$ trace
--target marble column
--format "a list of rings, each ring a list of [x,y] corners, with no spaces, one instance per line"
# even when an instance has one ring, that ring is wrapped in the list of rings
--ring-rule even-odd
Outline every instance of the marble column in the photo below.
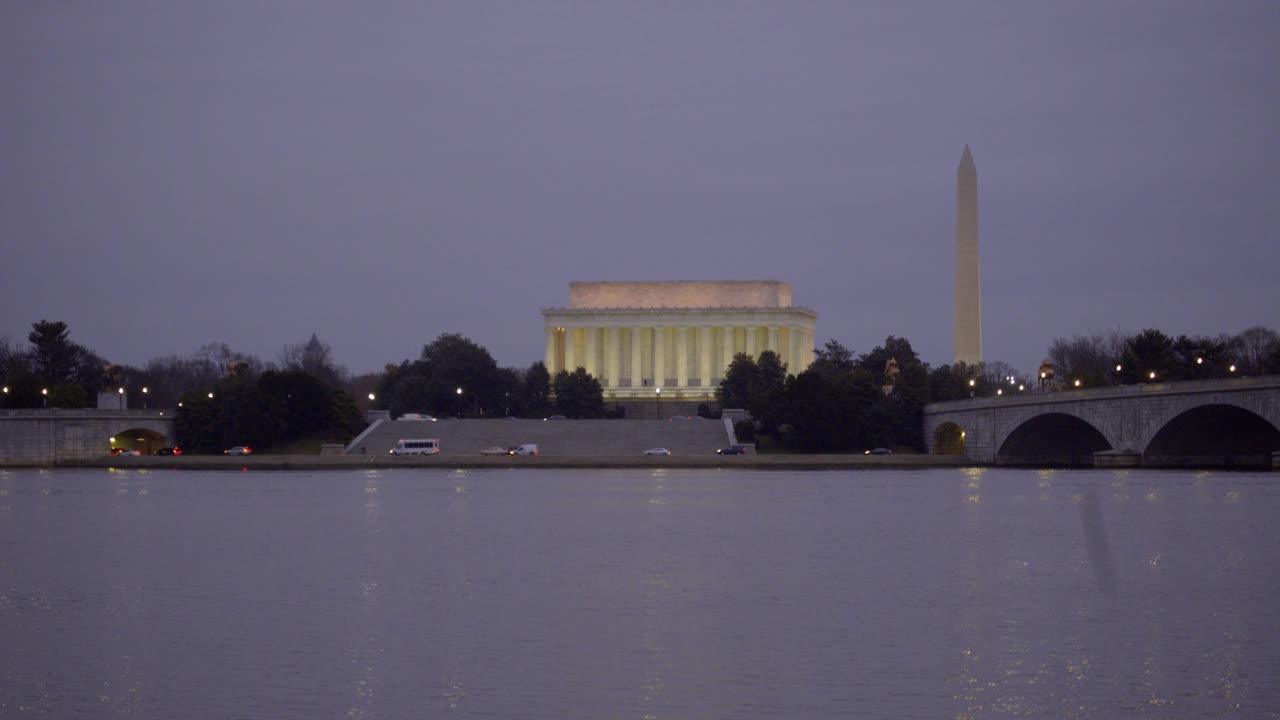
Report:
[[[676,337],[676,358],[677,378],[676,385],[680,388],[688,387],[688,333],[689,329],[686,327],[678,327],[675,329]]]
[[[802,360],[801,353],[803,330],[792,326],[789,330],[790,341],[789,346],[790,359],[789,366],[794,374],[798,374],[806,368]]]
[[[631,330],[631,388],[639,388],[642,384],[642,333],[640,328],[634,327]]]
[[[754,360],[758,358],[757,341],[757,328],[753,326],[745,328],[745,334],[746,338],[745,347],[746,354]]]
[[[712,328],[704,325],[700,330],[700,338],[698,358],[699,360],[700,386],[705,388],[712,386],[712,365],[714,346],[712,336]]]
[[[574,349],[574,342],[575,328],[570,327],[565,329],[565,345],[564,358],[565,366],[563,369],[572,374],[577,369],[576,355]]]
[[[767,329],[767,345],[766,349],[770,350],[779,355],[779,360],[785,363],[782,349],[779,344],[779,334],[777,326],[769,326]]]
[[[665,354],[664,331],[664,327],[653,327],[653,354],[654,358],[653,363],[653,382],[655,387],[662,387],[665,383],[665,375],[666,371],[665,362]]]
[[[544,361],[547,370],[553,377],[557,370],[555,367],[556,353],[556,346],[557,332],[555,328],[551,328],[546,330],[546,347]]]
[[[587,327],[584,332],[584,351],[585,356],[583,365],[586,372],[594,377],[599,378],[597,364],[597,328],[593,327]]]
[[[607,330],[606,356],[607,378],[608,386],[615,388],[621,386],[620,369],[621,362],[620,353],[620,328],[610,327]]]
[[[721,351],[721,361],[719,371],[720,378],[723,378],[734,356],[734,328],[727,326],[721,329],[723,340]]]

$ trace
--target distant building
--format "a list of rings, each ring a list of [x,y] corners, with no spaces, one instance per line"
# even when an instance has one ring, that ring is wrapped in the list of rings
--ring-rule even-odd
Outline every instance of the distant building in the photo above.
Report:
[[[678,281],[670,282],[571,282],[569,307],[543,309],[546,334],[545,364],[552,374],[581,367],[600,380],[607,402],[642,401],[710,401],[734,355],[743,352],[755,358],[765,349],[777,352],[792,374],[804,371],[813,361],[816,315],[812,309],[792,306],[790,285],[777,281]]]

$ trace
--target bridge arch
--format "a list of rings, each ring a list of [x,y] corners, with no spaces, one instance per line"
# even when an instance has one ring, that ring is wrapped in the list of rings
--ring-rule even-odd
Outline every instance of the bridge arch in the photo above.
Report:
[[[136,450],[143,455],[153,455],[159,449],[173,444],[164,433],[144,427],[134,426],[118,430],[108,438],[110,449]]]
[[[1280,451],[1280,430],[1275,423],[1250,409],[1231,403],[1211,402],[1188,409],[1160,424],[1144,447],[1142,454],[1143,465],[1243,467],[1271,467],[1271,452]]]
[[[966,455],[965,443],[966,433],[957,423],[947,421],[942,423],[933,431],[933,454],[942,455]]]
[[[996,464],[1074,465],[1089,466],[1093,465],[1093,453],[1112,449],[1112,445],[1103,432],[1089,422],[1073,414],[1062,412],[1035,414],[1019,424],[1010,431],[996,451],[995,460]]]

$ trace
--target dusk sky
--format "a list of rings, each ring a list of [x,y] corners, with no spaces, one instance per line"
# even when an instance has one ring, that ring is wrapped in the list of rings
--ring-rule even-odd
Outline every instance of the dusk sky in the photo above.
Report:
[[[931,365],[952,362],[955,172],[966,142],[978,168],[985,358],[1033,371],[1052,339],[1098,329],[1217,335],[1261,324],[1280,329],[1280,1],[1018,2],[258,2],[62,2],[3,0],[0,14],[0,335],[25,346],[32,321],[64,320],[75,340],[114,362],[136,364],[219,340],[269,361],[315,332],[350,370],[363,373],[414,356],[441,332],[460,332],[489,349],[501,365],[523,367],[544,357],[542,308],[567,305],[571,280],[780,280],[792,284],[795,303],[816,310],[819,345],[830,337],[864,353],[892,334],[906,337]]]

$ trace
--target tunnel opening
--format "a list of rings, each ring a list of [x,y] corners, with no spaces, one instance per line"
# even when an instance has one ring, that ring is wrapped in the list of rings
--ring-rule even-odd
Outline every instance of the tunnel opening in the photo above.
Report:
[[[1280,430],[1264,418],[1252,412],[1232,405],[1212,404],[1191,409],[1175,417],[1158,431],[1143,452],[1142,462],[1143,466],[1188,467],[1228,467],[1246,469],[1270,469],[1272,461],[1271,453],[1280,450]]]
[[[154,455],[161,448],[170,445],[166,436],[158,432],[142,428],[130,428],[118,432],[109,439],[111,454],[131,454],[135,452],[140,455]]]
[[[1111,449],[1111,445],[1099,431],[1087,422],[1070,415],[1059,413],[1050,413],[1033,418],[1018,426],[1006,439],[997,452],[995,462],[1002,465],[1069,466],[1092,467],[1094,453]]]
[[[934,454],[941,455],[966,455],[965,440],[966,433],[956,424],[949,421],[940,425],[934,432]]]

